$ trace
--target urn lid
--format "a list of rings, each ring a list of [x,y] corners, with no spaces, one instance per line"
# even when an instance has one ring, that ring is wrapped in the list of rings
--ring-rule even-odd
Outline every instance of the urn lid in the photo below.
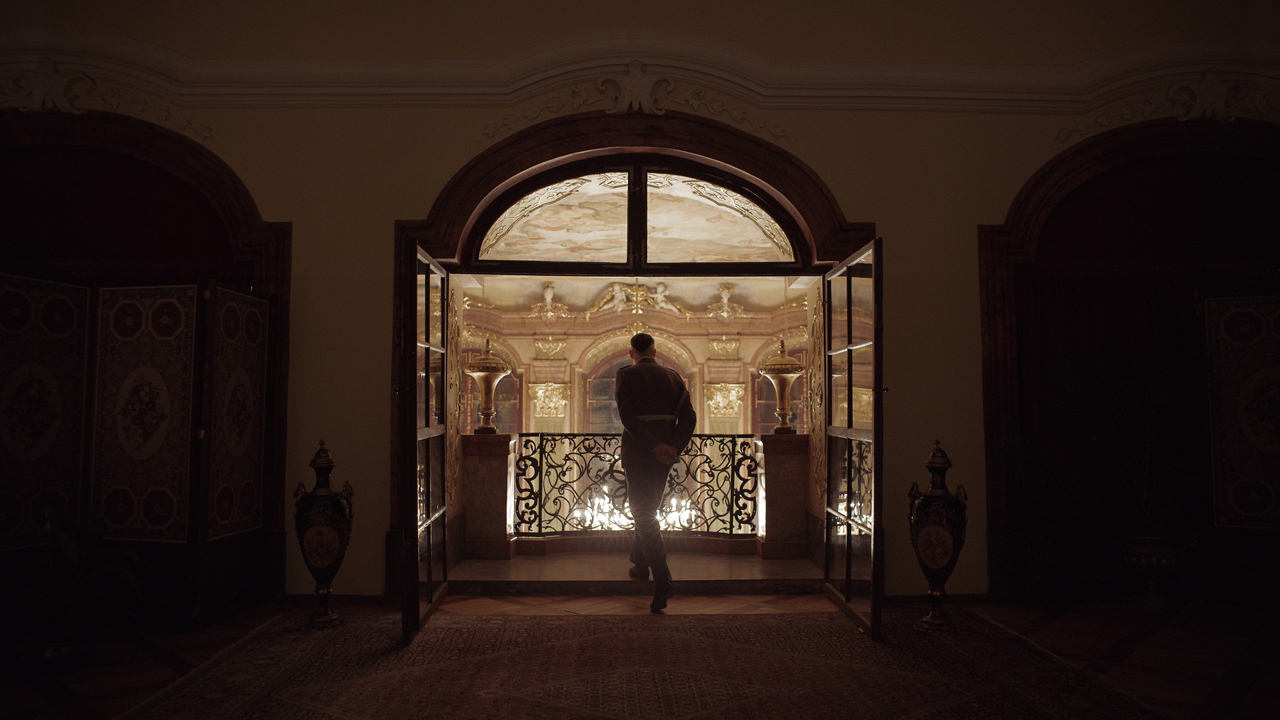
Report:
[[[465,364],[464,372],[470,375],[484,373],[490,373],[502,375],[510,372],[511,368],[505,361],[491,353],[491,340],[486,337],[484,353]]]
[[[940,445],[940,441],[935,440],[935,446],[924,464],[926,468],[951,468],[952,464],[947,455]]]
[[[319,442],[320,447],[316,452],[313,458],[308,465],[313,468],[331,468],[337,465],[330,452],[325,446],[325,441],[321,440]]]
[[[759,369],[760,373],[764,375],[798,375],[804,373],[804,368],[798,360],[787,355],[785,340],[779,339],[779,354],[762,364]]]

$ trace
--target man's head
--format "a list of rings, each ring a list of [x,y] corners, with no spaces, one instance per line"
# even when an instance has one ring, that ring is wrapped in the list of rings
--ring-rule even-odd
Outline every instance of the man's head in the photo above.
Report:
[[[634,335],[631,339],[630,344],[631,345],[630,356],[634,361],[643,357],[654,357],[656,354],[656,347],[654,339],[651,335],[642,332]]]

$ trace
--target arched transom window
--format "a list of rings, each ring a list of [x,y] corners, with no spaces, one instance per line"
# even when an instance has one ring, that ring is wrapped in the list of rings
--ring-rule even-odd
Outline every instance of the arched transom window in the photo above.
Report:
[[[797,260],[793,245],[782,225],[761,203],[721,183],[689,175],[636,166],[630,169],[580,174],[523,192],[490,224],[479,246],[477,260],[505,262],[630,264],[794,264]]]

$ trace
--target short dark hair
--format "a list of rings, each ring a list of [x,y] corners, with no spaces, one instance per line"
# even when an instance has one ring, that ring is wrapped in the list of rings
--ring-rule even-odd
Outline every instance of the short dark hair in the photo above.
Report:
[[[646,333],[641,332],[636,334],[631,338],[630,343],[633,350],[638,354],[644,354],[654,347],[655,342],[653,337]]]

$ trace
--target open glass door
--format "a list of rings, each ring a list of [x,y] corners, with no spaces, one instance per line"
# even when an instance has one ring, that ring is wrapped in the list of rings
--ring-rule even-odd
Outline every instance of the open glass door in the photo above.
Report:
[[[848,258],[825,276],[826,284],[828,416],[827,445],[827,483],[824,576],[830,594],[867,629],[873,639],[879,639],[883,582],[883,559],[884,551],[879,470],[882,456],[882,409],[879,395],[882,384],[880,303],[881,293],[880,239],[876,239]]]
[[[401,272],[397,273],[398,352],[395,372],[397,409],[393,511],[393,530],[400,544],[395,563],[387,571],[396,574],[402,601],[403,641],[409,643],[447,592],[445,467],[446,451],[445,373],[446,363],[447,273],[418,247],[407,244],[399,249]]]

